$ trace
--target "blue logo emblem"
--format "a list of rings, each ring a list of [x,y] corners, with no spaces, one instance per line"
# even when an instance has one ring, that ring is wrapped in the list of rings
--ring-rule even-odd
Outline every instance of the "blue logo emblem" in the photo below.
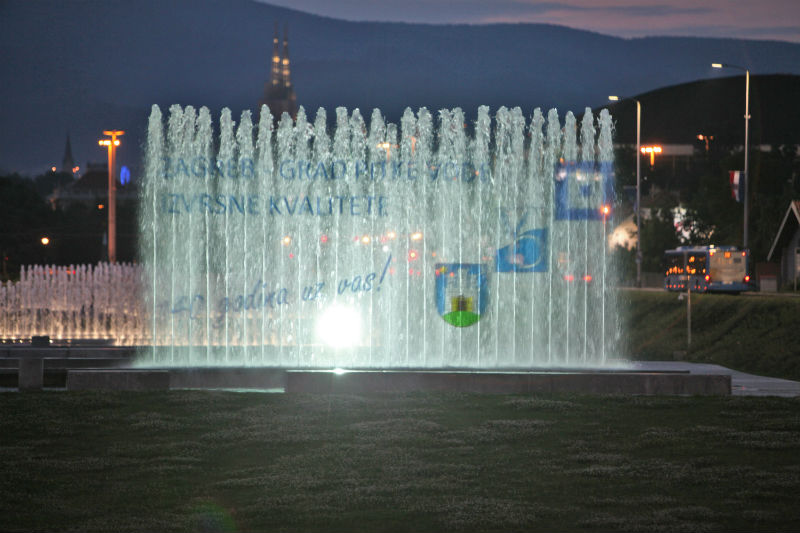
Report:
[[[545,272],[549,269],[546,261],[548,233],[547,228],[529,230],[516,235],[516,240],[511,244],[499,249],[496,256],[496,272]]]
[[[612,165],[608,163],[601,163],[599,171],[595,169],[594,164],[578,164],[574,162],[561,162],[556,166],[554,188],[555,220],[602,220],[608,216],[611,205],[614,199]]]
[[[437,263],[435,267],[437,311],[446,322],[456,327],[468,327],[479,321],[480,317],[485,311],[488,304],[488,283],[486,275],[487,269],[484,264],[456,263]]]

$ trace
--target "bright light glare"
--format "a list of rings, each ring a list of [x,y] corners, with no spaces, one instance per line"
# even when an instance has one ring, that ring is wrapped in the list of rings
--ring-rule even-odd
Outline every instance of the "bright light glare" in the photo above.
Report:
[[[338,368],[334,368],[332,372],[337,375],[341,375],[346,373],[347,371],[346,369],[340,368],[336,367]]]
[[[611,101],[618,101],[620,97],[612,95],[607,98]]]
[[[358,312],[354,309],[344,306],[334,305],[326,310],[317,320],[316,330],[318,338],[323,342],[331,347],[340,348],[352,347],[358,343],[361,336],[361,318]]]
[[[716,68],[719,69],[723,68],[723,64],[719,63],[713,63],[711,64],[712,68]]]
[[[660,146],[643,146],[640,151],[644,154],[658,153],[662,153],[662,147]]]

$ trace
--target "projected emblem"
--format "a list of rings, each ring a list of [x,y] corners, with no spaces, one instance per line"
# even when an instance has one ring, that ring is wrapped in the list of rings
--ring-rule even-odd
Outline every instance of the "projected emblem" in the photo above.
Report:
[[[496,272],[546,272],[548,266],[546,261],[547,253],[547,238],[548,232],[546,228],[530,230],[517,234],[515,242],[498,250],[496,258]]]
[[[556,165],[554,191],[555,216],[556,220],[601,220],[608,215],[607,207],[613,203],[613,176],[610,164],[601,164],[599,170],[592,164],[579,164],[575,162],[563,162]]]
[[[486,266],[481,264],[451,263],[437,263],[435,267],[437,311],[446,322],[456,327],[465,327],[470,326],[478,322],[488,303],[488,284],[486,276]]]

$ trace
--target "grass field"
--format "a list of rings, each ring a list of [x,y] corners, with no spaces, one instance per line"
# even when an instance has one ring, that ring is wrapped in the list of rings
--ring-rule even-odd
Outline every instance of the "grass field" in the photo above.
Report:
[[[437,394],[362,396],[316,396],[196,391],[162,393],[0,393],[0,530],[5,531],[742,531],[800,531],[800,400],[775,398],[524,396]]]
[[[800,298],[779,296],[692,294],[692,348],[682,357],[693,362],[709,362],[752,373],[798,380],[800,376]],[[638,360],[673,360],[675,352],[687,351],[686,301],[679,301],[676,293],[633,291],[620,291],[620,303],[628,314],[624,340],[629,357]]]

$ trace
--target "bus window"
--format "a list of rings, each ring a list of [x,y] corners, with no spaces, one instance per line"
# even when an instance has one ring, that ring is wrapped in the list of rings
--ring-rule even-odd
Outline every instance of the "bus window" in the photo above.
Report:
[[[684,271],[684,258],[683,254],[667,254],[664,259],[666,270],[666,275],[675,274],[682,274]]]
[[[706,272],[706,254],[689,254],[687,261],[687,274],[701,274]]]

